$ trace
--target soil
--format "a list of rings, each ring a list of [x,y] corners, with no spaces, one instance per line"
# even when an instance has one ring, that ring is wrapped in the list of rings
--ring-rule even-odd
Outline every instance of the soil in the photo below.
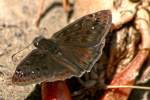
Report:
[[[75,10],[72,16],[68,16],[68,13],[65,12],[62,6],[62,0],[45,0],[42,17],[41,18],[40,23],[38,29],[35,25],[35,22],[38,10],[38,4],[37,0],[10,0],[0,0],[0,40],[1,38],[0,45],[0,100],[23,100],[28,97],[30,93],[34,90],[35,84],[28,85],[24,86],[19,86],[12,84],[12,83],[11,79],[19,62],[34,48],[35,48],[32,43],[35,37],[42,35],[46,37],[46,38],[50,38],[54,33],[61,29],[72,21],[79,17],[89,13],[107,8],[108,8],[113,10],[117,12],[112,12],[112,17],[113,21],[112,22],[117,26],[115,31],[119,31],[115,33],[112,34],[120,33],[118,34],[124,33],[122,34],[129,36],[127,37],[132,37],[129,31],[125,33],[127,34],[123,34],[126,32],[123,32],[119,33],[120,29],[119,28],[125,29],[126,31],[126,25],[130,25],[129,24],[125,24],[133,20],[137,19],[136,18],[137,6],[139,4],[140,6],[140,3],[133,3],[132,2],[131,6],[129,1],[134,1],[132,0],[110,0],[109,2],[106,0],[89,0],[89,2],[83,3],[84,1],[80,0],[68,0],[73,4],[74,4],[74,1],[76,1],[76,5],[74,5],[73,6]],[[140,100],[140,98],[145,98],[148,100],[150,94],[147,90],[144,94],[139,90],[138,92],[137,90],[132,92],[132,97],[129,98],[129,100],[135,99],[136,97]],[[133,57],[134,54],[137,49],[138,51],[138,45],[135,49],[134,41],[134,37],[130,39],[133,41],[132,49],[134,53],[133,52],[133,55],[131,51],[127,52]],[[134,12],[128,15],[128,14],[123,17],[121,16],[119,12],[124,11],[129,11]],[[115,10],[108,4],[112,4],[116,5],[116,6]],[[135,42],[136,40],[139,37],[133,34],[132,35],[136,36]],[[121,1],[119,2],[113,2],[115,1]],[[119,36],[123,37],[125,36],[121,35]],[[128,42],[132,44],[132,42],[128,41]],[[122,3],[124,5],[119,5]],[[136,32],[136,33],[141,34],[141,33]],[[125,44],[126,46],[130,44]],[[142,3],[144,0],[140,2]],[[69,21],[68,20],[69,17],[70,18]],[[111,55],[115,57],[117,56]],[[119,46],[122,47],[123,45]],[[119,54],[118,51],[117,54]],[[127,61],[129,61],[128,58]],[[116,8],[119,7],[121,8]],[[140,95],[143,94],[145,95]]]
[[[67,17],[62,7],[62,1],[60,0],[45,0],[44,11],[47,9],[47,13],[46,16],[41,19],[40,28],[37,29],[34,24],[35,19],[37,12],[37,4],[36,0],[14,0],[10,2],[10,0],[0,0],[0,40],[1,38],[0,45],[0,100],[22,100],[28,96],[29,94],[33,89],[35,85],[19,86],[13,85],[11,81],[11,78],[14,72],[17,65],[25,55],[32,50],[33,46],[29,46],[29,48],[26,48],[32,41],[34,38],[40,35],[44,35],[45,37],[50,38],[51,35],[66,25],[67,25]],[[23,49],[25,49],[24,50],[16,54],[12,61],[12,55],[21,50]],[[47,30],[43,29],[46,28]]]

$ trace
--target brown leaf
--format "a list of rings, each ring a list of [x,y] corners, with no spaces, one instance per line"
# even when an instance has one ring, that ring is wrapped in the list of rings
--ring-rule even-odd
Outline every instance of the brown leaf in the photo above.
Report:
[[[124,70],[123,70],[119,73],[115,75],[110,85],[118,85],[116,86],[123,85],[130,85],[130,86],[134,85],[136,76],[137,76],[140,69],[142,65],[147,57],[149,53],[149,51],[147,50],[140,50],[136,56],[132,61],[132,62],[127,65]],[[107,90],[105,94],[102,99],[103,100],[127,100],[130,93],[132,89],[130,88],[120,88],[116,89],[111,89]]]

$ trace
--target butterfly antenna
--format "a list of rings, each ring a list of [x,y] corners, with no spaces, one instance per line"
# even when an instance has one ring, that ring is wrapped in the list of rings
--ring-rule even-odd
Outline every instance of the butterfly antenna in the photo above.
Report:
[[[28,48],[33,44],[31,43],[25,47],[21,50],[17,52],[12,55],[12,61],[15,61],[13,60],[16,55],[21,52],[27,48]]]
[[[128,85],[117,85],[119,86],[115,85],[110,85],[106,86],[106,89],[110,89],[121,88],[128,88],[139,89],[146,90],[150,90],[150,87],[144,86],[133,85],[135,86]]]

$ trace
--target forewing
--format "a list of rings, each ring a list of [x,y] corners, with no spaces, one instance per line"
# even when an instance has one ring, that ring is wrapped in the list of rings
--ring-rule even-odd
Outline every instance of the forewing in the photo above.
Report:
[[[88,47],[99,44],[105,37],[107,34],[110,28],[111,24],[111,12],[108,10],[103,10],[92,14],[90,14],[81,18],[77,20],[71,24],[70,24],[64,28],[60,31],[56,33],[52,36],[53,41],[54,40],[61,45],[66,45],[81,46]]]
[[[77,68],[77,67],[66,61],[65,60],[64,58],[60,57],[59,58],[55,55],[52,55],[49,51],[43,50],[35,49],[18,65],[12,79],[13,83],[20,85],[30,84],[33,83],[45,81],[49,81],[50,82],[60,80],[64,80],[73,76],[79,76],[83,71]]]
[[[91,70],[93,66],[100,57],[102,53],[103,48],[105,44],[105,40],[103,40],[100,45],[97,45],[92,47],[84,48],[86,47],[81,47],[65,46],[66,47],[62,46],[61,48],[63,55],[64,58],[67,59],[69,59],[67,60],[83,70],[83,73],[81,73],[81,75],[86,72],[90,72],[90,70]]]

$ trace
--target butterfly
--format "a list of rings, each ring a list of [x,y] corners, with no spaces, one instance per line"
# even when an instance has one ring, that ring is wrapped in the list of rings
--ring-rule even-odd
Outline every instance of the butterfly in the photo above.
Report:
[[[12,78],[12,81],[14,84],[21,85],[31,84],[40,82],[45,81],[51,82],[59,80],[63,80],[68,79],[74,76],[75,77],[81,77],[85,72],[89,72],[100,57],[102,53],[102,50],[105,44],[105,38],[107,35],[110,29],[112,20],[112,16],[110,11],[108,10],[103,10],[90,14],[89,14],[78,19],[61,30],[57,32],[49,39],[45,38],[41,36],[37,37],[33,40],[33,43],[36,48],[29,53],[18,65]]]

